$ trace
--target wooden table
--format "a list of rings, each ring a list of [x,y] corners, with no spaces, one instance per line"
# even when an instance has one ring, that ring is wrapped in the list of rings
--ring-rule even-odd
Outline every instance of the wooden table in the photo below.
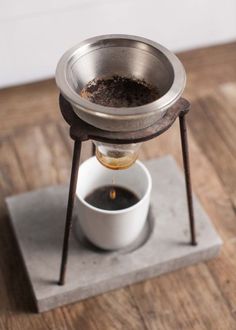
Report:
[[[184,96],[192,102],[192,109],[187,118],[189,126],[190,155],[192,171],[193,188],[213,221],[224,242],[221,255],[217,259],[134,285],[39,315],[32,313],[33,304],[28,285],[10,228],[4,200],[6,196],[54,184],[68,182],[70,171],[72,144],[68,136],[68,128],[62,119],[58,107],[58,91],[53,80],[1,90],[0,95],[0,209],[0,329],[53,329],[104,330],[123,329],[127,330],[160,329],[188,330],[193,329],[221,330],[236,329],[236,219],[235,215],[236,205],[236,43],[180,53],[179,57],[183,62],[187,71],[188,81]],[[178,121],[170,130],[161,136],[144,144],[140,154],[142,160],[171,153],[182,167],[179,139]],[[90,151],[90,144],[86,143],[82,151],[82,159],[88,158]]]

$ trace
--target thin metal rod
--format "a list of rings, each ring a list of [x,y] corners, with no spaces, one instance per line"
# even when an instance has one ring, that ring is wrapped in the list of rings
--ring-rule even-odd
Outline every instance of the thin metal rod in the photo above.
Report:
[[[70,235],[72,224],[72,219],[74,203],[74,200],[76,188],[78,175],[79,165],[81,149],[81,141],[77,140],[75,140],[74,144],[74,148],[72,164],[70,183],[68,199],[67,210],[65,226],[64,235],[63,247],[62,252],[61,263],[60,272],[59,285],[64,285],[65,281],[66,272],[68,256],[69,242]]]
[[[185,178],[186,190],[188,206],[189,216],[190,231],[191,237],[191,245],[197,245],[196,239],[195,228],[194,212],[193,207],[192,195],[191,180],[190,171],[189,156],[188,147],[187,130],[186,125],[185,114],[182,114],[179,116],[180,130],[182,149],[183,162],[184,168]]]
[[[96,151],[96,148],[93,142],[92,143],[92,156],[94,156]]]

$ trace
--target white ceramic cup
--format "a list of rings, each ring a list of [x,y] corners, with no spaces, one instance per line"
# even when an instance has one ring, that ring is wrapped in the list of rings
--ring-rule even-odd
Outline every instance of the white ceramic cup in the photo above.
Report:
[[[150,201],[150,197],[152,184],[151,177],[148,170],[140,161],[136,161],[136,163],[128,169],[115,171],[102,166],[95,157],[87,159],[80,167],[76,192],[78,207],[78,218],[75,223],[77,235],[79,236],[78,232],[81,228],[86,237],[95,245],[103,249],[110,250],[120,249],[130,244],[136,239],[143,229],[147,217]],[[128,208],[114,211],[100,209],[93,206],[85,201],[86,196],[97,188],[107,185],[112,185],[113,176],[115,179],[115,185],[123,187],[128,189],[135,193],[139,198],[139,202]]]

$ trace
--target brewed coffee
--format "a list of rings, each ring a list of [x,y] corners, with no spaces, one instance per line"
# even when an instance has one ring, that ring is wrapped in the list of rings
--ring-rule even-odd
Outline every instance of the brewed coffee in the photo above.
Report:
[[[123,187],[110,185],[105,185],[107,186],[103,186],[96,189],[86,196],[85,201],[94,207],[106,210],[119,210],[128,208],[135,204],[139,201],[139,199],[136,194],[131,191],[128,189]]]

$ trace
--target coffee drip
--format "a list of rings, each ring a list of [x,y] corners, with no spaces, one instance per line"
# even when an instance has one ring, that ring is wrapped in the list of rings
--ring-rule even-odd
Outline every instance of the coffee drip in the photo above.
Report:
[[[103,186],[96,189],[86,196],[85,201],[91,205],[97,208],[107,210],[113,211],[122,210],[132,206],[137,203],[139,199],[135,193],[128,189],[123,187],[110,185],[106,185],[108,186]],[[115,194],[115,198],[111,198],[111,194],[112,190]]]
[[[112,188],[110,189],[109,196],[111,200],[115,200],[117,195],[115,185],[115,176],[113,176],[112,181]]]

